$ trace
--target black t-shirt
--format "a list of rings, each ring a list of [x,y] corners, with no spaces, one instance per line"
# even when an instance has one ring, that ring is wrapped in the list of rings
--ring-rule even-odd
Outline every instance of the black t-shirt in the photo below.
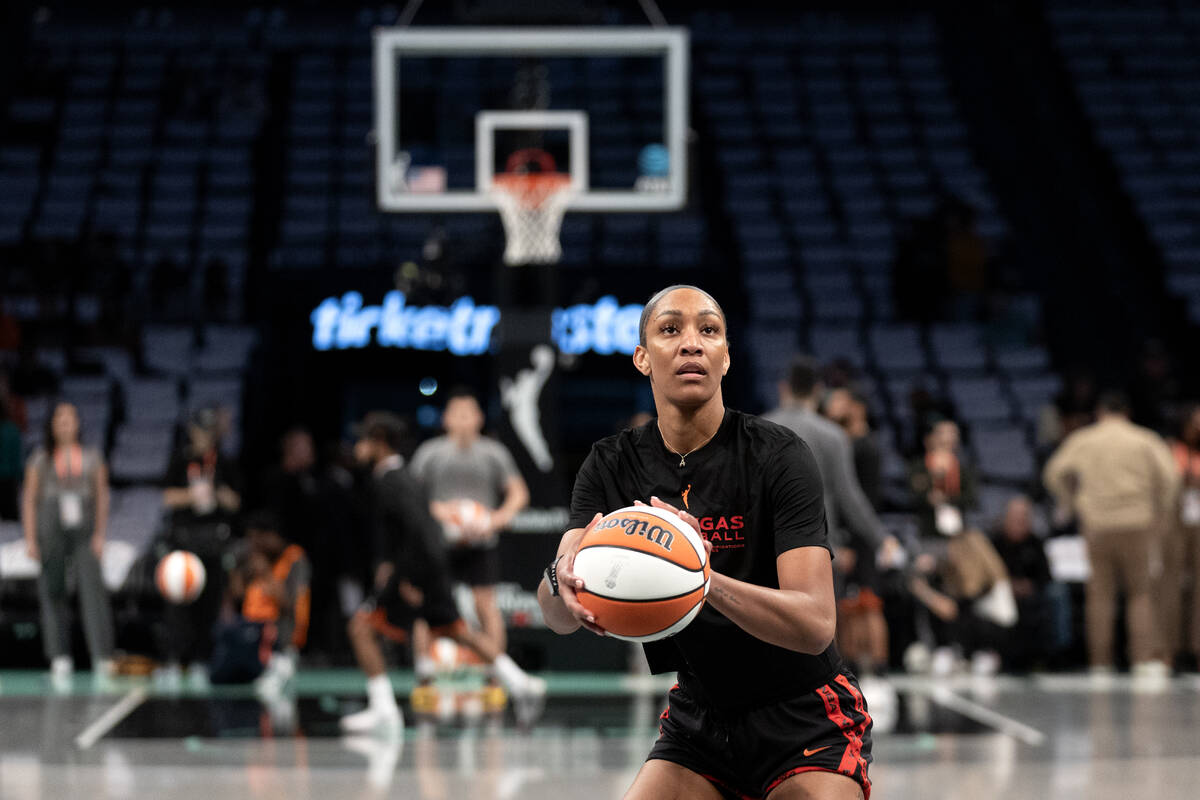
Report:
[[[420,485],[401,468],[394,468],[375,476],[372,482],[372,523],[376,564],[385,561],[393,562],[398,575],[412,579],[419,584],[429,570],[446,570],[446,561],[440,528],[428,511],[428,504]]]
[[[687,457],[685,465],[665,447],[655,421],[597,442],[577,475],[571,506],[571,527],[584,527],[597,512],[607,513],[652,496],[687,510],[701,522],[702,534],[712,543],[711,567],[726,577],[778,589],[777,555],[796,547],[815,546],[829,549],[821,480],[812,452],[792,431],[770,422],[729,409],[712,441]],[[722,707],[748,707],[807,692],[825,683],[841,662],[833,645],[820,655],[808,655],[778,647],[753,637],[707,604],[692,624],[674,637],[643,645],[653,673],[679,671],[680,682]]]
[[[169,488],[189,488],[192,478],[210,479],[215,490],[226,486],[238,493],[241,489],[240,478],[236,465],[217,451],[196,455],[188,445],[172,453],[164,483]],[[178,524],[197,522],[228,521],[233,516],[218,505],[209,514],[198,515],[191,505],[174,509],[172,519]]]
[[[1042,542],[1032,535],[1020,542],[1013,542],[1001,534],[996,534],[992,540],[997,552],[1003,561],[1011,579],[1030,579],[1039,589],[1051,581],[1051,573]]]

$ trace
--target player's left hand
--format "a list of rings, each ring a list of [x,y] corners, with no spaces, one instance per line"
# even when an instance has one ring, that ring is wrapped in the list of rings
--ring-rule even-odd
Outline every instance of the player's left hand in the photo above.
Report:
[[[699,520],[688,511],[679,509],[663,501],[655,496],[651,496],[649,505],[674,513],[695,529],[699,534],[701,531],[701,526]],[[635,505],[647,505],[640,501],[635,501]]]
[[[711,556],[712,550],[712,544],[702,532],[700,522],[696,517],[685,510],[681,510],[663,501],[655,496],[651,496],[650,506],[669,511],[679,516],[682,520],[695,529],[700,536],[704,544],[706,557]],[[647,505],[640,501],[635,501],[634,505]]]

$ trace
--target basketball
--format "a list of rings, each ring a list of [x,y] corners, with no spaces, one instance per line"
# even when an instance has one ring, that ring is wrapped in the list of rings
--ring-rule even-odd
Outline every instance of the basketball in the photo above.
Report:
[[[205,587],[206,575],[204,565],[196,555],[188,551],[176,550],[163,557],[156,568],[155,581],[158,590],[167,601],[176,604],[188,604],[196,600]]]
[[[489,512],[487,508],[477,501],[465,499],[450,500],[451,518],[443,527],[447,540],[452,543],[460,542],[468,532],[481,530],[488,524]]]
[[[585,587],[578,592],[579,601],[596,617],[596,623],[614,637],[628,641],[647,642],[664,638],[680,632],[696,617],[704,603],[709,589],[710,569],[702,538],[696,530],[674,513],[650,506],[630,506],[610,513],[601,519],[583,539],[573,569],[584,581]]]

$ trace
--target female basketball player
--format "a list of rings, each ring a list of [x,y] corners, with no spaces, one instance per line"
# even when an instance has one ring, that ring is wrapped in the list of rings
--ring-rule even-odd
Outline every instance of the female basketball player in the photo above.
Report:
[[[580,539],[602,514],[641,501],[675,511],[702,533],[710,546],[712,575],[708,603],[694,622],[677,636],[644,645],[652,672],[678,671],[678,683],[661,718],[660,735],[625,800],[741,798],[857,800],[869,796],[870,718],[856,680],[844,667],[832,643],[835,627],[835,598],[820,479],[812,453],[790,430],[724,407],[720,384],[730,365],[725,314],[712,296],[694,286],[673,286],[656,293],[644,307],[633,365],[650,380],[658,416],[654,421],[598,442],[579,471],[572,497],[571,523],[539,588],[539,600],[549,627],[566,634],[582,626],[604,635],[575,595],[584,583],[572,570]]]

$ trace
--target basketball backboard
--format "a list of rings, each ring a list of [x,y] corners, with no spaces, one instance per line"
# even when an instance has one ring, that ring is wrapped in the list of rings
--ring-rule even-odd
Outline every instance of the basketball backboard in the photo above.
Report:
[[[670,211],[682,208],[686,197],[689,60],[687,31],[674,28],[605,28],[379,28],[374,35],[374,70],[377,200],[380,210],[398,212],[495,212],[494,176],[525,168],[513,163],[514,154],[537,152],[544,162],[539,169],[563,173],[571,185],[566,211]]]

